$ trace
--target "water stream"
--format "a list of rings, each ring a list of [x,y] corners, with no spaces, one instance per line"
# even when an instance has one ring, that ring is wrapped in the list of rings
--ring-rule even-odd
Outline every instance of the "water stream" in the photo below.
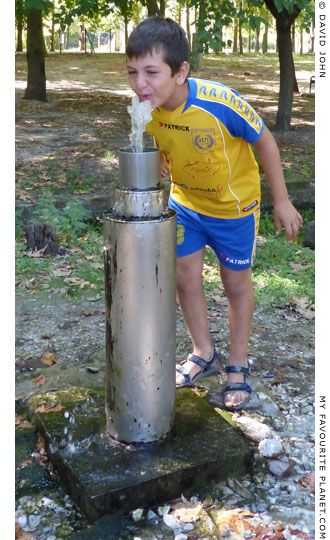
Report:
[[[131,144],[134,152],[143,152],[143,133],[144,133],[146,124],[152,119],[151,110],[151,102],[149,101],[140,102],[137,96],[132,97],[132,105],[127,107],[128,112],[131,117],[132,125],[130,137]]]

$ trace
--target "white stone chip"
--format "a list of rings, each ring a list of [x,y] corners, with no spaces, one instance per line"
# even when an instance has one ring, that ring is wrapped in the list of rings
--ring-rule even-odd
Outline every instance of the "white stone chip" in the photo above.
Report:
[[[246,416],[242,416],[236,419],[237,426],[241,429],[245,436],[254,442],[259,442],[264,439],[270,438],[274,437],[271,429],[268,425]]]
[[[276,457],[282,453],[283,453],[283,447],[282,442],[278,439],[273,439],[267,438],[269,439],[264,439],[260,441],[258,446],[259,452],[262,456],[267,457]]]

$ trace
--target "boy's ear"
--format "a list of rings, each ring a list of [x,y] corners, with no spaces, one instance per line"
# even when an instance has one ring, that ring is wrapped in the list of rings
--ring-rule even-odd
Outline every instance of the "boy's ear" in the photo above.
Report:
[[[176,75],[177,77],[177,83],[179,84],[183,84],[186,80],[188,76],[190,68],[190,66],[189,62],[185,61],[181,64],[181,65]]]

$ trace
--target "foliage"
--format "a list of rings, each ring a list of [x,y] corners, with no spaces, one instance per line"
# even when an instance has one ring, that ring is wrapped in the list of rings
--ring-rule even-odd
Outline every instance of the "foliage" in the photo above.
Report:
[[[62,246],[67,246],[66,255],[53,257],[45,256],[34,257],[25,251],[25,246],[21,216],[21,212],[17,212],[16,267],[16,277],[17,285],[26,289],[33,293],[45,290],[65,295],[76,295],[80,290],[88,291],[93,288],[98,292],[103,291],[104,281],[103,273],[101,224],[85,210],[80,201],[75,200],[71,201],[61,210],[56,207],[50,199],[44,197],[38,201],[32,222],[36,220],[53,225],[56,229],[58,243]]]
[[[85,209],[80,200],[73,200],[68,202],[63,210],[59,210],[49,198],[45,197],[41,197],[37,202],[36,207],[30,220],[31,223],[37,222],[51,225],[55,228],[57,236],[61,242],[69,243],[77,240],[77,238],[85,232],[87,226],[86,222],[91,216],[90,212]]]

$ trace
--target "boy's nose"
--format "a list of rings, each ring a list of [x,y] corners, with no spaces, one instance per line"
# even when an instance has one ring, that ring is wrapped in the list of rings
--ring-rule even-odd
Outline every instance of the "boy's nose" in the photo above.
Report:
[[[146,85],[147,84],[145,76],[143,74],[139,74],[136,79],[136,84],[138,89],[143,89]]]

